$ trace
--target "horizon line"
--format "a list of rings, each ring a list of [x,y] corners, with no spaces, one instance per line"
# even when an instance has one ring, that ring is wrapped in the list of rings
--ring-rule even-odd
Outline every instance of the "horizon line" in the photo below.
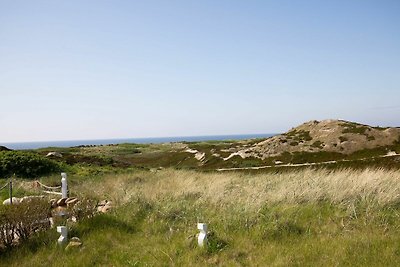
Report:
[[[60,140],[62,139],[54,140],[47,140],[25,141],[12,141],[0,142],[0,145],[14,144],[35,143],[61,142],[66,142],[89,141],[97,141],[118,140],[141,139],[157,139],[172,138],[203,137],[212,137],[233,136],[231,137],[238,136],[242,136],[265,135],[275,135],[280,133],[247,133],[245,134],[215,134],[197,135],[193,135],[171,136],[164,136],[136,137],[131,137],[105,138],[83,139],[66,139]]]

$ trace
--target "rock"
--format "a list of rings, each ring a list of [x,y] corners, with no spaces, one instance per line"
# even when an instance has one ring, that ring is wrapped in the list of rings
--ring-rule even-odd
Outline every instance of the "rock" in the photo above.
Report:
[[[58,152],[50,152],[45,156],[48,157],[57,157],[62,158],[62,154]]]
[[[56,202],[58,206],[65,206],[66,204],[66,200],[69,198],[62,198],[60,199]]]
[[[68,198],[65,202],[67,206],[67,207],[71,207],[75,205],[79,200],[77,198],[73,197],[72,198]]]
[[[66,207],[60,206],[56,207],[56,208],[52,210],[52,215],[54,216],[63,217],[67,215],[68,215],[68,213]]]
[[[397,155],[396,151],[391,151],[387,152],[386,156],[396,156]]]
[[[15,197],[12,197],[12,204],[17,204],[21,203],[20,202],[20,199]],[[10,198],[7,199],[3,201],[3,205],[9,205],[11,204],[10,202]]]
[[[100,212],[106,213],[106,212],[110,211],[112,207],[112,203],[111,201],[103,200],[104,201],[100,201],[97,206],[97,211]]]
[[[20,203],[27,202],[28,202],[34,199],[41,199],[45,197],[43,196],[25,196],[20,199]]]
[[[106,206],[102,207],[101,212],[105,213],[109,212],[112,208],[112,206],[110,205],[104,205]]]
[[[107,200],[103,200],[99,202],[98,205],[99,206],[105,206],[106,205],[108,201]]]
[[[68,250],[81,247],[82,245],[82,244],[81,240],[77,237],[72,237],[70,240],[69,244],[66,246],[65,250]]]
[[[70,242],[78,242],[82,243],[80,239],[77,237],[72,237],[70,240]]]
[[[52,208],[56,208],[57,206],[57,200],[55,199],[51,199],[49,202]]]

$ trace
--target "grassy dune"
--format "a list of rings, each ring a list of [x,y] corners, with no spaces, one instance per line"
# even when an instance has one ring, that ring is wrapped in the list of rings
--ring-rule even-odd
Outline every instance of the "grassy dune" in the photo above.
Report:
[[[308,265],[325,266],[392,266],[400,264],[400,187],[400,171],[375,169],[361,170],[300,170],[282,173],[248,174],[236,172],[220,173],[206,173],[168,169],[155,172],[137,171],[124,174],[115,174],[89,179],[71,177],[71,191],[77,195],[100,199],[111,199],[118,206],[112,213],[98,216],[71,226],[72,234],[81,238],[84,244],[81,250],[64,251],[55,245],[57,234],[55,230],[43,233],[15,249],[3,253],[0,257],[0,265],[17,266],[90,266],[94,265],[107,266],[300,266]],[[195,244],[196,222],[207,222],[210,230],[209,245],[206,249],[198,249]]]

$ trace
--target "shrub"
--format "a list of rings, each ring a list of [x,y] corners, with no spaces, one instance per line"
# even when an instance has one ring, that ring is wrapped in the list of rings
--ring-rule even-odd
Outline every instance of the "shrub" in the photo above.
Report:
[[[46,158],[37,154],[27,152],[15,151],[0,151],[0,177],[6,177],[15,174],[20,177],[31,178],[61,170],[58,163],[52,160]]]
[[[309,131],[299,130],[293,130],[285,134],[287,136],[285,137],[292,138],[294,140],[299,142],[303,141],[311,141],[312,139],[312,138]]]
[[[345,127],[342,132],[343,133],[350,133],[359,134],[363,134],[365,135],[367,130],[370,129],[366,126],[353,124],[348,125],[344,124],[346,125],[342,125]]]
[[[70,215],[75,217],[78,220],[80,220],[94,217],[94,216],[97,212],[96,201],[89,199],[83,198],[85,199],[81,199],[77,204],[76,203],[70,211]]]
[[[21,203],[17,205],[6,205],[0,206],[0,248],[9,248],[17,243],[27,239],[37,232],[49,229],[50,228],[49,215],[49,205],[46,200],[36,198]]]
[[[318,140],[316,141],[310,146],[322,149],[324,145],[324,143]]]

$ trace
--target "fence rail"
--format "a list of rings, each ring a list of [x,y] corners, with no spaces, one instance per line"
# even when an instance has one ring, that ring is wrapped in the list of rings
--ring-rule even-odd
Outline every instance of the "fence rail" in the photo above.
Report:
[[[61,181],[61,185],[59,186],[49,186],[44,184],[37,180],[34,183],[41,189],[43,193],[59,195],[63,198],[67,198],[68,196],[68,192],[67,177],[66,173],[61,173],[62,178]],[[0,191],[8,187],[9,191],[9,200],[9,204],[13,204],[12,201],[12,197],[13,195],[12,190],[13,188],[12,177],[4,186],[0,187]],[[56,191],[59,190],[59,192]]]
[[[50,190],[54,190],[61,189],[61,186],[57,186],[51,187],[53,186],[48,186],[38,181],[36,181],[37,184],[46,189]]]

